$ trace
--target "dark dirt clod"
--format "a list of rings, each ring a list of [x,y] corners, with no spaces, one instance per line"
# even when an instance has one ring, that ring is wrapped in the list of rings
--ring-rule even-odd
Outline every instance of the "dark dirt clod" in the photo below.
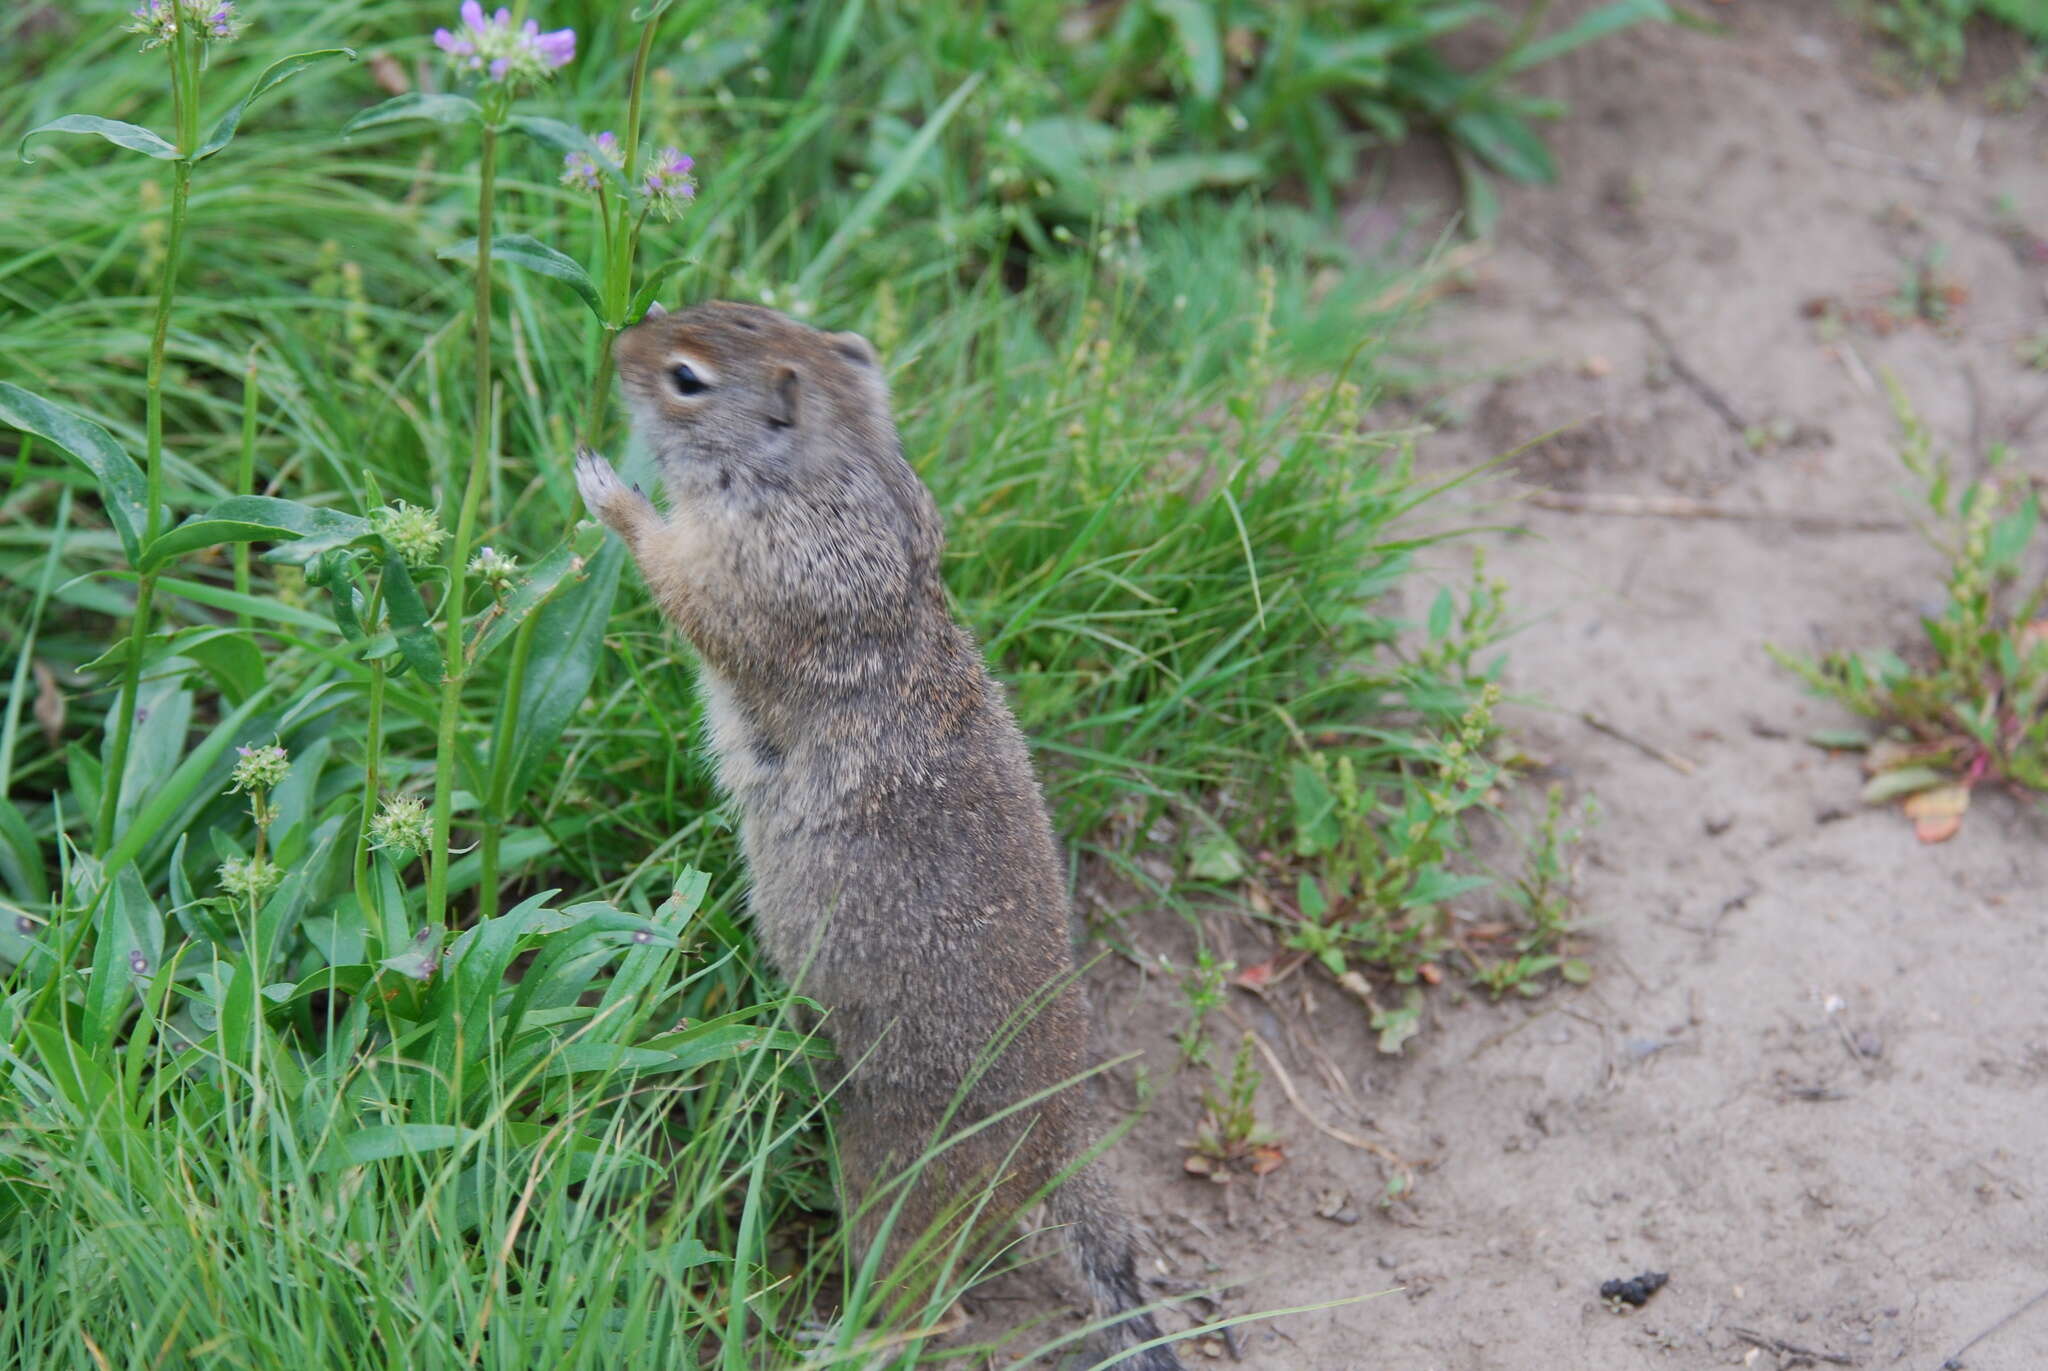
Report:
[[[1668,1273],[1658,1272],[1646,1272],[1638,1276],[1624,1279],[1612,1279],[1604,1282],[1599,1289],[1603,1299],[1620,1302],[1633,1307],[1641,1307],[1668,1282]]]

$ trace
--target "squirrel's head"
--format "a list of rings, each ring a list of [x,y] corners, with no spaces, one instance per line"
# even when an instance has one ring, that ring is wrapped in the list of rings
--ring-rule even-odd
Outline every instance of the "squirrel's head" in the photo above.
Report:
[[[742,496],[799,490],[816,482],[835,485],[876,454],[897,452],[886,384],[873,348],[856,333],[824,333],[764,307],[714,301],[671,313],[655,308],[643,321],[621,332],[613,347],[618,373],[636,433],[660,463],[664,477],[678,494],[724,491]]]

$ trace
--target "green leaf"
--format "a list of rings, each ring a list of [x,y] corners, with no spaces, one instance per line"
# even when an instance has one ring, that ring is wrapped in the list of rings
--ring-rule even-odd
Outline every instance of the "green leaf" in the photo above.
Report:
[[[148,484],[142,471],[102,426],[8,382],[0,381],[0,419],[19,429],[43,437],[68,454],[95,477],[107,515],[115,527],[131,566],[137,561],[141,540],[147,526]]]
[[[1320,924],[1328,911],[1329,903],[1321,882],[1311,873],[1303,872],[1298,876],[1296,894],[1298,907],[1303,918],[1311,923]]]
[[[1317,856],[1334,848],[1341,836],[1341,828],[1336,815],[1336,797],[1323,777],[1309,764],[1297,761],[1290,768],[1295,828],[1295,848],[1297,855],[1305,857]]]
[[[1202,0],[1152,0],[1152,8],[1173,26],[1186,59],[1186,69],[1190,88],[1201,101],[1214,102],[1221,93],[1223,74],[1223,49],[1216,22],[1215,6]]]
[[[1494,884],[1489,877],[1474,875],[1458,875],[1445,871],[1439,864],[1430,864],[1420,869],[1399,901],[1399,907],[1404,909],[1445,901],[1472,890],[1486,888]]]
[[[405,660],[430,684],[442,679],[442,659],[431,628],[427,609],[404,562],[394,555],[384,559],[382,589],[397,645]]]
[[[123,866],[99,912],[92,976],[87,988],[81,1032],[83,1046],[89,1049],[111,1041],[116,1027],[134,1001],[137,987],[147,986],[157,970],[163,953],[164,920],[131,862]]]
[[[1866,784],[1861,793],[1862,801],[1868,804],[1877,804],[1951,783],[1952,778],[1945,773],[1926,766],[1907,766],[1879,773]]]
[[[1524,184],[1551,184],[1557,179],[1557,169],[1554,159],[1539,137],[1517,116],[1499,108],[1488,108],[1458,115],[1450,121],[1450,131],[1454,138],[1479,157],[1509,177]]]
[[[1550,60],[1644,20],[1670,21],[1675,17],[1665,0],[1618,0],[1618,2],[1584,15],[1564,30],[1528,44],[1512,55],[1504,64],[1508,72],[1521,71]]]
[[[455,94],[415,92],[399,96],[359,113],[344,126],[342,132],[345,137],[374,128],[410,121],[429,121],[445,124],[482,123],[482,109],[475,101]]]
[[[1420,1031],[1423,996],[1419,987],[1411,986],[1406,989],[1401,1007],[1381,1009],[1372,1014],[1370,1022],[1372,1028],[1378,1031],[1377,1050],[1386,1055],[1399,1055],[1404,1045]]]
[[[1466,231],[1474,238],[1484,238],[1492,233],[1499,220],[1500,208],[1498,196],[1489,178],[1474,155],[1461,148],[1454,150],[1454,159],[1462,190]]]
[[[551,597],[573,571],[580,582],[587,564],[607,542],[604,530],[593,523],[581,523],[525,575],[502,600],[502,609],[467,648],[472,665],[485,661],[509,638],[521,623]]]
[[[806,266],[794,287],[797,297],[810,300],[844,254],[908,182],[968,96],[979,86],[982,74],[978,72],[964,80],[928,118],[915,136],[902,148],[840,222],[831,237]]]
[[[380,960],[379,965],[398,974],[417,981],[430,981],[441,965],[441,943],[446,931],[438,926],[429,925],[421,928],[408,944],[405,950],[394,956]]]
[[[353,559],[345,552],[334,549],[314,563],[307,575],[309,585],[325,588],[329,594],[336,625],[350,643],[362,643],[367,636],[361,621],[362,598],[355,582]]]
[[[524,133],[534,140],[564,153],[583,151],[601,168],[607,165],[598,155],[595,143],[582,129],[562,121],[538,116],[515,114],[507,119],[506,124],[508,128]]]
[[[552,752],[557,741],[586,694],[602,653],[604,630],[608,622],[625,554],[623,544],[611,539],[590,563],[582,583],[563,589],[537,613],[528,650],[527,669],[520,688],[519,726],[508,743],[512,750],[504,773],[510,778],[508,797],[518,797]]]
[[[35,127],[24,134],[18,146],[18,156],[21,162],[31,164],[36,160],[28,154],[28,142],[38,134],[62,132],[95,134],[117,145],[162,160],[175,160],[178,155],[175,147],[150,130],[137,125],[90,115],[67,115]]]
[[[603,308],[594,283],[580,263],[529,235],[515,234],[494,237],[491,246],[492,260],[554,278],[568,283],[600,321],[604,320]],[[472,238],[444,249],[436,255],[441,259],[474,266],[477,253],[477,240]]]
[[[1455,605],[1448,586],[1440,589],[1432,604],[1428,620],[1427,630],[1431,641],[1441,642],[1449,636]]]
[[[1212,831],[1201,834],[1192,845],[1188,873],[1191,878],[1228,884],[1241,879],[1246,868],[1237,845],[1225,834]]]
[[[1988,538],[1986,555],[1989,567],[1995,571],[2004,571],[2015,567],[2031,541],[2038,526],[2040,513],[2038,492],[2030,492],[2019,508],[1995,523]]]
[[[1242,185],[1261,179],[1268,171],[1263,157],[1250,153],[1184,154],[1154,158],[1142,165],[1106,169],[1108,179],[1103,188],[1105,198],[1116,198],[1140,208],[1183,197],[1201,189]]]
[[[483,1136],[480,1131],[451,1125],[422,1123],[385,1125],[361,1129],[332,1141],[321,1152],[312,1169],[316,1171],[329,1171],[391,1158],[405,1157],[462,1146]]]
[[[1860,751],[1868,749],[1872,740],[1865,732],[1854,729],[1817,729],[1805,736],[1809,744],[1831,751]]]
[[[669,276],[684,266],[695,265],[697,258],[674,258],[660,264],[648,272],[640,287],[633,295],[624,320],[607,322],[622,324],[636,322],[643,318],[649,308],[655,301]]]
[[[333,548],[366,537],[372,529],[367,519],[340,511],[313,507],[288,500],[258,496],[236,496],[220,502],[211,509],[162,534],[144,550],[138,569],[146,573],[187,552],[220,544],[261,541],[296,542],[290,556],[273,556],[269,560],[300,564]]]
[[[308,67],[331,57],[341,56],[353,61],[356,53],[350,48],[330,48],[293,54],[278,60],[265,69],[245,95],[225,112],[194,156],[193,161],[204,160],[223,149],[234,137],[247,107],[261,95],[290,79]]]

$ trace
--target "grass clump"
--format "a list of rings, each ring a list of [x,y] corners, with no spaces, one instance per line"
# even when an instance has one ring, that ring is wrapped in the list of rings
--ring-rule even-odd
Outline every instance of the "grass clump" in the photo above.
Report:
[[[1941,609],[1922,618],[1923,641],[1901,650],[1837,651],[1809,660],[1773,651],[1815,691],[1878,723],[1884,731],[1874,740],[1828,733],[1815,739],[1826,745],[1867,746],[1865,799],[1874,803],[1902,799],[1923,840],[1940,841],[1956,832],[1976,785],[2002,783],[2034,791],[2048,790],[2048,576],[2037,547],[2041,493],[2001,445],[1989,451],[1979,476],[1961,478],[1901,392],[1894,388],[1893,401],[1902,435],[1899,457],[1919,486],[1927,537],[1949,562]]]
[[[671,636],[577,502],[568,457],[578,437],[616,443],[604,345],[656,295],[756,298],[874,338],[891,365],[906,448],[948,515],[948,583],[1012,691],[1066,835],[1162,895],[1262,886],[1262,851],[1321,885],[1345,974],[1422,977],[1418,942],[1474,880],[1466,824],[1498,802],[1499,589],[1483,578],[1445,591],[1418,626],[1393,601],[1440,530],[1403,433],[1371,432],[1372,348],[1400,298],[1302,211],[1173,196],[1029,221],[992,187],[986,141],[1022,68],[940,7],[552,3],[534,14],[574,33],[497,74],[438,66],[452,6],[363,0],[249,2],[233,38],[179,31],[145,51],[114,8],[14,10],[0,20],[0,129],[38,159],[0,176],[0,606],[11,676],[0,741],[0,1360],[31,1366],[258,1364],[905,1366],[971,1271],[950,1270],[917,1308],[877,1306],[832,1235],[824,1115],[784,993],[755,974],[737,907],[737,855],[700,749],[701,706]],[[1322,834],[1304,773],[1344,796],[1337,840]]]

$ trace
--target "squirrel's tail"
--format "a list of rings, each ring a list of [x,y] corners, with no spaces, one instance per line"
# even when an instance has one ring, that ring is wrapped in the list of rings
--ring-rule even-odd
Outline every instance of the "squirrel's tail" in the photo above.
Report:
[[[1097,1164],[1086,1165],[1049,1196],[1052,1217],[1065,1228],[1075,1261],[1100,1319],[1122,1317],[1099,1334],[1106,1350],[1124,1351],[1162,1336],[1149,1312],[1128,1313],[1147,1304],[1136,1268],[1136,1244],[1113,1187]],[[1170,1344],[1130,1353],[1112,1364],[1121,1371],[1184,1371]]]

